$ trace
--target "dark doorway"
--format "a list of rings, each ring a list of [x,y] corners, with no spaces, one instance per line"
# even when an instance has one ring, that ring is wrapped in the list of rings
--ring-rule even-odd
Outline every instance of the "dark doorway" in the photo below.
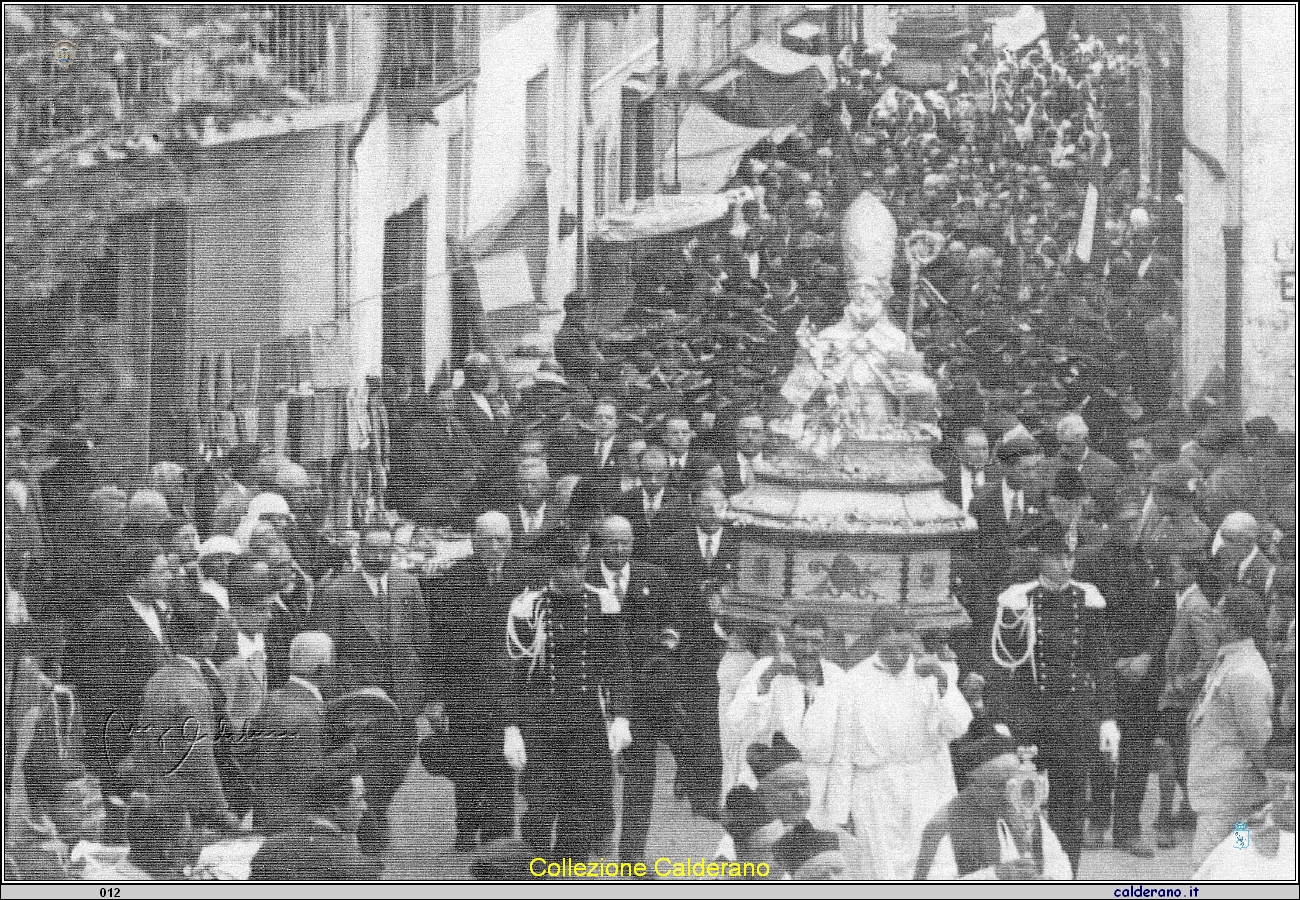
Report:
[[[160,210],[154,215],[150,230],[152,240],[150,249],[151,305],[146,314],[149,318],[149,341],[150,463],[163,460],[184,461],[197,449],[190,444],[185,411],[187,406],[185,394],[187,349],[189,232],[185,211],[179,207],[168,207]]]
[[[415,383],[422,384],[424,372],[424,301],[426,254],[426,200],[422,198],[406,210],[387,219],[385,223],[383,261],[383,317],[382,360],[385,369],[391,368],[398,373],[408,369]]]

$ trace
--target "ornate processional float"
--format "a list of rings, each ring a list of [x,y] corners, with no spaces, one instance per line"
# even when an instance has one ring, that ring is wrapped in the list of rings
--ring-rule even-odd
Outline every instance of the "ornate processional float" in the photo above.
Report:
[[[836,631],[849,638],[872,631],[873,612],[887,605],[904,610],[920,629],[949,629],[969,620],[951,593],[951,553],[974,533],[975,522],[943,495],[943,474],[930,462],[931,447],[939,441],[937,391],[908,335],[889,320],[884,308],[890,296],[897,231],[892,215],[874,195],[863,192],[846,211],[841,230],[849,300],[841,321],[814,333],[805,321],[798,334],[800,352],[780,393],[789,404],[789,415],[770,426],[779,444],[755,470],[755,483],[732,499],[732,511],[742,535],[737,579],[724,594],[724,611],[734,618],[770,624],[786,622],[801,612],[823,613]],[[907,248],[914,280],[927,251],[923,238]]]

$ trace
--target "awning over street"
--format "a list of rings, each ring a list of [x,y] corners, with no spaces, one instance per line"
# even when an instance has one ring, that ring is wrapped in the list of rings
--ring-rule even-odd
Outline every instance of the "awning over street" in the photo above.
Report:
[[[515,194],[494,217],[466,238],[461,246],[453,281],[454,302],[469,302],[480,311],[479,328],[488,348],[508,356],[525,336],[538,332],[540,311],[537,303],[545,275],[548,239],[547,168],[539,167],[527,172]]]
[[[661,162],[665,182],[678,182],[682,195],[715,193],[725,188],[745,152],[762,138],[772,135],[773,129],[764,127],[751,127],[727,121],[702,103],[691,103],[686,107],[678,128],[676,145],[668,148]]]
[[[726,215],[731,202],[725,193],[706,194],[660,195],[638,202],[633,209],[620,208],[603,217],[596,224],[595,234],[598,239],[610,243],[622,243],[641,240],[684,231],[715,221]]]

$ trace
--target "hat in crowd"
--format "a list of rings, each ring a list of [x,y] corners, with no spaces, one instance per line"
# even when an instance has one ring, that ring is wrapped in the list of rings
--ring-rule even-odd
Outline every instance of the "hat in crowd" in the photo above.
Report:
[[[756,778],[761,782],[786,766],[803,762],[801,754],[789,741],[783,732],[778,731],[773,736],[771,745],[751,744],[747,751],[747,761]]]
[[[1271,442],[1276,439],[1279,433],[1279,427],[1272,417],[1266,415],[1253,418],[1244,423],[1244,431],[1246,435],[1257,441],[1264,442]]]
[[[150,489],[140,489],[132,495],[128,504],[126,520],[128,525],[147,526],[160,526],[169,524],[173,521],[166,498],[160,492]]]
[[[747,785],[740,784],[729,790],[724,803],[723,818],[724,828],[736,843],[748,843],[757,837],[761,829],[779,820],[760,799],[755,791]]]
[[[1156,465],[1150,474],[1150,482],[1155,487],[1189,500],[1195,497],[1197,486],[1201,478],[1201,472],[1184,461]]]
[[[1021,458],[1037,454],[1041,452],[1039,444],[1032,436],[1027,433],[1013,433],[998,446],[997,453],[998,460],[1004,464],[1009,464]]]
[[[198,552],[199,559],[217,555],[226,555],[237,556],[242,555],[243,549],[239,543],[234,537],[224,534],[214,534],[199,545]]]
[[[1081,500],[1091,495],[1082,476],[1078,471],[1069,466],[1061,466],[1056,472],[1049,495],[1066,500]]]
[[[841,848],[839,836],[835,832],[822,830],[811,827],[796,827],[774,845],[774,854],[777,860],[798,881],[802,869],[807,873],[803,877],[812,877],[814,868],[819,872],[826,868],[845,869],[847,861]]]
[[[516,881],[525,880],[529,874],[529,866],[532,859],[536,857],[536,850],[527,842],[519,838],[508,837],[497,839],[484,844],[478,849],[470,863],[470,877],[475,880],[486,881]]]
[[[295,829],[272,835],[258,849],[251,862],[250,879],[256,881],[302,881],[347,880],[365,877],[363,872],[358,871],[348,862],[357,858],[355,850],[341,831],[306,825]]]

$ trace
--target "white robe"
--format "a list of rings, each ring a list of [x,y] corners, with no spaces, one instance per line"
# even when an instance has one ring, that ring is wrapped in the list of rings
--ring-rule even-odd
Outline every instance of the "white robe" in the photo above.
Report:
[[[855,668],[851,676],[853,700],[851,711],[853,766],[851,797],[854,829],[863,858],[859,863],[863,878],[888,880],[912,880],[917,862],[922,831],[936,813],[958,794],[948,748],[949,742],[964,734],[973,718],[970,708],[958,689],[956,665],[944,664],[948,674],[947,692],[940,698],[936,679],[916,676],[914,659],[910,658],[899,675],[889,674],[875,654]]]
[[[1039,826],[1042,834],[1043,876],[1046,880],[1072,880],[1073,874],[1071,865],[1057,838],[1044,817],[1040,816]],[[956,880],[960,877],[950,836],[946,833],[941,839],[926,878],[930,880]],[[1000,825],[1000,863],[1018,860],[1022,855],[1005,825]],[[963,876],[968,880],[996,880],[996,863]]]
[[[774,678],[768,693],[761,695],[757,691],[762,675],[775,663],[772,656],[759,659],[741,682],[729,711],[729,717],[745,747],[754,742],[767,743],[778,730],[800,751],[809,776],[811,803],[809,819],[822,827],[842,825],[848,818],[852,747],[846,722],[851,703],[846,673],[833,663],[822,659],[823,684],[812,689],[812,703],[806,704],[804,684],[795,676],[779,675]],[[739,782],[756,786],[756,780],[747,763],[742,761]]]
[[[719,730],[722,765],[722,780],[719,804],[723,805],[729,791],[740,782],[747,745],[743,724],[733,724],[728,712],[740,684],[758,658],[747,650],[728,649],[720,661],[717,676],[719,684]]]

